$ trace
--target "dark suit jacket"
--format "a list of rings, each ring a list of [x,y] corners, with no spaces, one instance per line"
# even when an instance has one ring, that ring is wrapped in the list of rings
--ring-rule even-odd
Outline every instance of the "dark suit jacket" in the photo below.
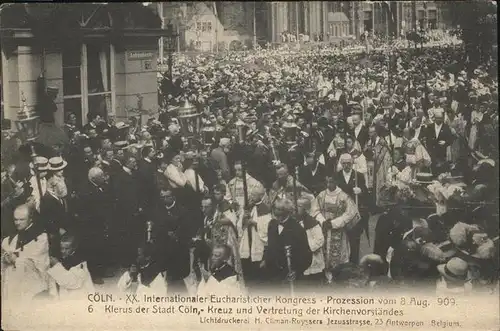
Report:
[[[114,180],[113,178],[113,189],[112,191],[115,198],[115,206],[117,214],[125,218],[125,219],[129,219],[135,215],[137,215],[140,207],[140,200],[139,195],[141,194],[139,185],[136,174],[129,174],[123,170],[117,174]]]
[[[345,181],[345,178],[342,170],[336,173],[336,182],[339,187],[348,195],[355,201],[355,195],[353,191],[354,187],[356,187],[356,176],[357,178],[357,185],[361,190],[361,194],[358,195],[358,202],[361,204],[365,204],[367,201],[367,189],[364,176],[360,173],[353,170],[352,169],[350,178],[348,182]]]
[[[46,230],[48,234],[59,233],[60,227],[68,230],[71,225],[69,219],[68,206],[66,201],[64,201],[64,204],[49,193],[48,192],[41,198],[40,205],[40,220],[44,225]]]
[[[356,139],[359,143],[360,144],[362,149],[363,149],[367,142],[369,138],[368,132],[368,128],[367,127],[363,125],[357,137],[355,135],[355,131],[354,129],[349,132],[352,137],[356,138]]]
[[[179,135],[171,136],[168,142],[169,147],[171,148],[173,153],[178,153],[183,150],[184,146],[184,144],[181,138],[181,137],[180,133]]]
[[[326,171],[325,166],[319,163],[315,174],[312,173],[312,168],[308,166],[302,166],[299,170],[299,182],[308,188],[315,196],[325,189],[326,185],[325,181]]]
[[[403,214],[399,208],[393,208],[386,211],[379,216],[375,230],[374,254],[380,255],[384,261],[390,246],[394,248],[401,242],[404,233],[412,228],[412,220],[404,214]]]
[[[82,220],[81,233],[89,237],[89,239],[94,239],[97,237],[104,237],[105,233],[107,230],[113,217],[113,197],[111,196],[110,187],[99,188],[90,182],[87,182],[86,188],[81,195],[81,206],[79,214]]]
[[[418,140],[423,144],[425,145],[426,144],[427,132],[427,126],[423,125],[422,125],[418,136]]]
[[[142,208],[146,211],[150,210],[152,205],[153,206],[158,196],[158,191],[156,187],[155,181],[156,165],[143,159],[139,161],[137,175],[139,182],[139,186],[141,190],[141,202]]]
[[[198,167],[198,173],[204,182],[206,186],[210,189],[216,184],[217,184],[217,174],[210,163],[206,164],[202,163],[201,161]]]
[[[303,273],[310,265],[312,261],[312,253],[310,249],[306,233],[304,229],[294,218],[290,217],[285,223],[280,235],[278,228],[279,222],[275,219],[271,220],[268,227],[268,245],[265,250],[264,257],[268,274],[270,278],[276,281],[281,281],[285,279],[288,272],[287,261],[285,250],[285,246],[291,245],[291,266],[297,277],[300,277]]]
[[[260,181],[267,189],[271,186],[275,179],[275,172],[274,168],[272,164],[271,151],[269,147],[260,145],[256,145],[253,149],[249,155],[248,166],[248,173],[253,177]]]
[[[191,238],[195,236],[196,230],[195,223],[184,208],[182,208],[177,202],[171,209],[167,209],[164,205],[158,205],[155,209],[152,217],[155,246],[160,254],[157,256],[161,256],[161,262],[164,266],[164,270],[167,270],[167,277],[172,280],[180,280],[186,277],[190,271],[190,260],[189,256],[190,242]],[[169,232],[174,233],[176,236],[169,236]]]
[[[446,148],[453,143],[454,137],[449,126],[447,124],[443,123],[437,139],[435,133],[435,124],[431,125],[427,127],[426,142],[428,153],[430,154],[433,164],[438,163],[435,161],[444,161],[446,158]],[[445,141],[445,145],[439,145],[439,141]]]

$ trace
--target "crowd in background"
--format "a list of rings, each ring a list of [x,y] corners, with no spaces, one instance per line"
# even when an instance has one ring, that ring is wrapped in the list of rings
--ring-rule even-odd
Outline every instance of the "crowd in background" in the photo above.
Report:
[[[498,283],[498,143],[498,91],[495,62],[466,71],[467,58],[457,46],[402,48],[395,45],[360,54],[352,49],[268,50],[200,56],[178,60],[173,81],[160,84],[163,112],[145,123],[134,118],[125,123],[90,109],[85,126],[79,125],[76,114],[69,112],[64,129],[71,143],[35,147],[37,156],[33,159],[29,148],[8,132],[3,138],[10,151],[2,152],[2,288],[17,298],[22,291],[27,298],[85,291],[113,275],[121,276],[117,286],[122,290],[179,293],[250,293],[266,286],[287,289],[292,281],[305,289],[337,284],[342,287],[382,288],[432,284],[441,292],[458,293],[494,288]],[[182,119],[181,108],[188,100],[200,114],[200,131]],[[370,222],[376,222],[373,252],[360,257],[360,240],[369,234]]]

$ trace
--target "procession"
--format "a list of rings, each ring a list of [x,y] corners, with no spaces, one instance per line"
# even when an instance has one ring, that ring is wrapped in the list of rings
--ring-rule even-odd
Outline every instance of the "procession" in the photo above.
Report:
[[[172,77],[158,75],[160,114],[118,120],[91,107],[83,124],[71,110],[65,114],[64,138],[52,145],[23,141],[18,133],[2,129],[2,299],[16,301],[84,299],[99,288],[126,293],[160,295],[233,295],[275,292],[287,294],[326,292],[341,289],[359,289],[366,292],[423,286],[437,293],[458,295],[498,290],[499,271],[498,176],[498,84],[496,59],[468,69],[469,54],[447,34],[423,46],[399,41],[299,49],[289,46],[191,56],[176,54]],[[48,125],[55,122],[50,100],[40,111],[40,120]]]

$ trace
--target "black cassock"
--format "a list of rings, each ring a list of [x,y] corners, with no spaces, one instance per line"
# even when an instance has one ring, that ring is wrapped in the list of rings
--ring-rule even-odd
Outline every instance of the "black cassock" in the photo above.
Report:
[[[113,219],[112,232],[114,237],[115,257],[125,266],[130,265],[131,261],[135,260],[137,252],[137,248],[141,240],[144,226],[144,220],[139,210],[140,206],[140,194],[141,194],[139,182],[135,174],[130,174],[123,170],[115,174],[112,181],[113,189],[112,191],[115,198],[114,215]]]
[[[104,276],[104,269],[110,261],[109,246],[110,227],[113,214],[113,199],[110,193],[109,187],[104,187],[100,188],[89,182],[86,188],[81,194],[79,213],[81,222],[79,226],[79,232],[82,239],[82,247],[89,270],[92,276]]]
[[[299,182],[303,184],[307,188],[316,196],[318,194],[326,188],[325,180],[326,176],[326,169],[324,165],[318,162],[316,166],[313,167],[309,166],[302,166],[299,171]]]
[[[285,246],[291,245],[291,262],[292,270],[296,273],[296,277],[300,279],[306,269],[310,266],[312,259],[312,253],[310,249],[306,233],[304,229],[294,218],[290,217],[284,224],[281,233],[279,233],[279,227],[280,223],[275,219],[271,220],[268,227],[268,245],[265,250],[264,257],[267,274],[269,281],[277,285],[286,282],[286,277],[288,273],[288,269]]]
[[[191,239],[196,233],[195,223],[184,208],[176,202],[172,207],[168,208],[163,204],[156,207],[153,214],[154,240],[154,245],[159,253],[158,256],[159,261],[165,267],[162,269],[167,270],[167,281],[178,281],[188,276],[190,269],[190,254],[189,252]]]

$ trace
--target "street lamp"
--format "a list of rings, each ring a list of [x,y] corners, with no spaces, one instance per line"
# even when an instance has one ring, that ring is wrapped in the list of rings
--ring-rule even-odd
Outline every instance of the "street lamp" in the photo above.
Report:
[[[290,146],[295,144],[297,140],[298,130],[299,129],[292,115],[290,115],[285,118],[285,122],[282,127],[283,127],[284,132],[285,142]]]
[[[33,164],[33,169],[37,183],[38,188],[40,197],[43,197],[40,178],[38,170],[35,161],[37,155],[33,144],[34,140],[38,137],[39,133],[39,127],[40,121],[34,110],[30,110],[27,105],[26,98],[23,91],[21,93],[22,108],[17,112],[17,120],[13,122],[15,122],[17,130],[21,138],[22,142],[30,146],[31,152],[31,156]]]
[[[244,143],[246,139],[246,135],[248,127],[247,124],[240,119],[239,118],[235,125],[238,131],[238,135],[239,141],[240,144]]]
[[[201,114],[197,110],[196,106],[190,104],[188,100],[186,100],[183,106],[178,109],[178,119],[179,119],[182,132],[182,135],[187,138],[189,143],[190,147],[194,147],[193,142],[201,131]]]
[[[210,122],[209,124],[205,125],[204,126],[201,132],[203,145],[204,145],[207,150],[211,147],[215,140],[216,130],[216,128],[213,123]]]
[[[24,96],[24,92],[21,92],[22,97],[21,98],[22,104],[22,108],[17,113],[17,119],[15,122],[18,131],[21,136],[21,139],[25,142],[30,142],[34,141],[37,137],[39,133],[39,127],[40,121],[34,110],[30,110],[27,105],[26,101],[26,97]]]

